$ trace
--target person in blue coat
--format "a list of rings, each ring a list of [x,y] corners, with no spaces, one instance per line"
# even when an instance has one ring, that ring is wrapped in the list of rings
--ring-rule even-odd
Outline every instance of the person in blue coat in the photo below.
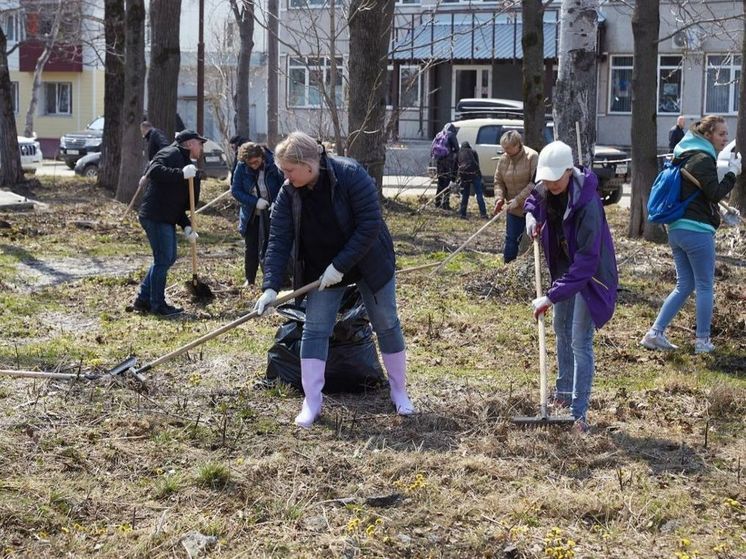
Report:
[[[238,148],[238,163],[232,176],[231,193],[240,204],[239,223],[238,229],[245,242],[245,256],[244,261],[245,287],[255,284],[257,271],[266,249],[270,230],[270,209],[284,181],[284,176],[275,164],[273,154],[267,147],[251,142],[246,142]]]
[[[303,132],[293,132],[275,148],[275,156],[286,178],[273,208],[269,242],[265,258],[264,292],[253,309],[260,315],[274,301],[282,284],[288,259],[292,255],[294,288],[320,280],[319,288],[307,294],[306,317],[301,342],[301,376],[305,396],[300,414],[295,419],[296,425],[308,429],[321,413],[324,377],[329,341],[346,285],[356,282],[377,338],[389,381],[391,398],[398,415],[408,415],[415,412],[406,389],[406,350],[396,306],[395,258],[392,238],[382,216],[377,185],[361,165],[349,158],[328,156],[320,144]]]

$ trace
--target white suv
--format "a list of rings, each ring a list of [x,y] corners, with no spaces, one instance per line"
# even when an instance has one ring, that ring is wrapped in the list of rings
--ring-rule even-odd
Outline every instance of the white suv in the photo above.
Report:
[[[488,196],[494,194],[494,177],[497,161],[504,151],[499,142],[503,133],[509,130],[516,130],[524,135],[523,121],[518,119],[478,118],[458,121],[451,123],[456,127],[459,144],[468,141],[479,157],[485,192]],[[599,193],[605,205],[618,202],[622,194],[622,186],[628,178],[627,154],[617,148],[595,145],[593,169],[599,180]],[[551,121],[544,130],[544,139],[548,143],[554,140]]]
[[[19,147],[22,170],[28,172],[34,172],[41,167],[43,155],[39,142],[34,138],[19,136],[17,138]]]

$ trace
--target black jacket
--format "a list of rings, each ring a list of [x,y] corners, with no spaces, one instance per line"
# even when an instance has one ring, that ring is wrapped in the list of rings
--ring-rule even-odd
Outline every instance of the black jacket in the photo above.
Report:
[[[686,151],[674,160],[674,164],[682,159],[687,159],[682,167],[681,200],[685,200],[696,191],[701,190],[700,194],[693,199],[686,208],[683,218],[708,224],[717,229],[721,223],[718,202],[724,198],[735,185],[735,175],[730,172],[725,174],[722,181],[718,182],[718,177],[715,159],[709,154],[702,151]]]
[[[191,224],[186,212],[190,209],[188,183],[183,174],[183,167],[192,163],[189,155],[189,151],[180,147],[175,143],[158,152],[151,162],[148,168],[149,182],[146,188],[139,214],[143,218],[162,223],[177,224],[183,228]],[[200,178],[194,177],[195,195],[195,206],[199,200],[200,186]]]
[[[152,128],[145,134],[144,138],[147,142],[147,153],[148,161],[151,161],[158,152],[165,147],[167,147],[170,143],[163,132],[156,128]]]
[[[677,125],[674,125],[669,132],[669,149],[672,151],[685,135],[685,131]]]
[[[464,182],[473,182],[475,177],[481,174],[478,155],[474,149],[462,145],[458,153],[458,177]]]

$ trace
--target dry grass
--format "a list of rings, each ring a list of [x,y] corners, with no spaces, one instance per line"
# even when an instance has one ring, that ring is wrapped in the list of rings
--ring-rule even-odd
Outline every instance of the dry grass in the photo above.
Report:
[[[692,356],[693,305],[686,306],[671,333],[684,349],[670,356],[647,352],[636,345],[673,281],[669,250],[624,238],[626,211],[610,207],[622,277],[619,309],[611,323],[596,335],[597,373],[590,417],[594,429],[585,437],[563,430],[521,430],[510,424],[510,416],[536,412],[537,336],[527,308],[534,276],[529,255],[506,268],[499,257],[503,225],[481,238],[441,275],[420,272],[399,278],[401,316],[410,350],[412,396],[421,412],[410,419],[393,416],[386,392],[328,396],[322,422],[309,432],[291,426],[301,399],[290,389],[256,390],[279,318],[258,319],[150,372],[146,394],[127,384],[0,379],[0,539],[3,557],[187,557],[180,540],[192,531],[219,538],[208,551],[210,557],[615,558],[734,558],[746,556],[744,479],[746,388],[746,333],[744,329],[744,231],[720,231],[714,355]],[[193,306],[181,284],[190,274],[188,258],[181,258],[172,275],[174,300],[188,309],[186,318],[168,322],[125,312],[149,254],[137,222],[117,223],[122,208],[83,182],[41,187],[36,196],[51,205],[47,213],[1,215],[10,227],[0,228],[0,313],[4,334],[0,347],[0,367],[103,371],[132,352],[146,362],[240,315],[260,292],[241,290],[242,247],[234,234],[235,209],[227,204],[200,220],[202,276],[219,295],[209,306]],[[462,221],[411,202],[390,204],[386,209],[402,267],[425,263],[457,247],[481,222]],[[116,261],[120,274],[104,275],[110,261]],[[44,274],[45,282],[27,272],[23,263]],[[214,183],[207,191],[215,194],[223,187]]]

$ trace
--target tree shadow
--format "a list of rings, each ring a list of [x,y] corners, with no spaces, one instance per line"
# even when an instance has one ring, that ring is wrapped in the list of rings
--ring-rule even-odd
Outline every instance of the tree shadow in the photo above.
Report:
[[[616,446],[626,453],[629,458],[647,463],[654,474],[671,473],[690,475],[701,473],[708,468],[696,451],[683,441],[677,442],[667,439],[648,436],[636,437],[622,431],[616,431],[609,435]]]

